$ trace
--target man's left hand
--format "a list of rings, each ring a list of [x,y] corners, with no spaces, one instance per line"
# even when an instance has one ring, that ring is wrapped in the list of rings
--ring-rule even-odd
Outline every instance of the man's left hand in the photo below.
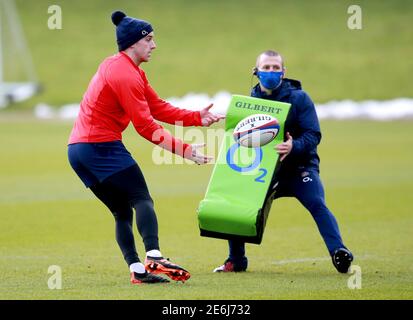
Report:
[[[209,126],[214,123],[219,121],[225,118],[225,116],[211,113],[209,110],[212,108],[213,104],[210,104],[210,105],[200,111],[201,120],[202,122],[202,126]]]
[[[287,140],[284,142],[275,146],[275,148],[277,152],[280,156],[280,161],[283,161],[287,155],[291,152],[293,144],[293,139],[289,133],[288,131],[286,134],[286,136]]]

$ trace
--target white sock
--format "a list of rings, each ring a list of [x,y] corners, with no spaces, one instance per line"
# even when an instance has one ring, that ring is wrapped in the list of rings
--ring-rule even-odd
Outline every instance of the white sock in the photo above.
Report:
[[[162,257],[162,255],[160,251],[158,250],[151,250],[147,252],[146,253],[147,258],[148,256],[153,257]]]
[[[139,262],[135,263],[134,263],[129,266],[131,272],[142,273],[140,274],[145,273],[145,268],[143,264]]]

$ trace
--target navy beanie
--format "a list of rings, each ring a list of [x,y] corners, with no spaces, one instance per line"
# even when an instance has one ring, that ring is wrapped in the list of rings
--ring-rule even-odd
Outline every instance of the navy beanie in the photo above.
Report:
[[[150,23],[146,21],[137,19],[130,17],[126,16],[124,12],[118,11],[114,11],[111,16],[112,21],[116,26],[116,35],[118,47],[119,51],[123,51],[141,39],[147,36],[153,29]]]

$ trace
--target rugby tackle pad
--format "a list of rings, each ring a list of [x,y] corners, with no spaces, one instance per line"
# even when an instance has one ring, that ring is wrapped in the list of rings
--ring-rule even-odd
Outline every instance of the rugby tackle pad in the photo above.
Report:
[[[198,220],[201,236],[226,239],[239,240],[257,244],[261,243],[266,221],[272,202],[272,198],[267,196],[271,191],[271,182],[279,156],[274,148],[278,144],[283,142],[284,132],[284,124],[291,104],[276,101],[261,99],[239,95],[233,95],[226,116],[225,133],[207,189],[204,199],[200,203],[198,209]],[[266,145],[255,147],[246,147],[241,145],[234,140],[233,132],[238,123],[245,118],[257,114],[267,114],[278,119],[279,129],[275,139]]]

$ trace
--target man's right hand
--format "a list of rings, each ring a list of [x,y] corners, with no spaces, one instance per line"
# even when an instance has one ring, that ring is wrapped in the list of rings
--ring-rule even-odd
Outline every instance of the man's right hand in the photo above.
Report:
[[[213,159],[213,157],[207,156],[201,153],[198,149],[205,147],[205,143],[201,144],[191,144],[190,147],[185,150],[185,158],[194,161],[197,165],[205,164],[209,162]]]
[[[202,123],[202,126],[209,126],[216,122],[218,122],[223,119],[225,119],[225,117],[224,115],[214,114],[212,112],[208,111],[212,108],[213,104],[210,104],[210,105],[200,111],[200,115]]]
[[[287,140],[284,142],[275,146],[275,148],[280,157],[280,161],[283,161],[288,155],[291,151],[293,146],[293,139],[291,135],[287,131],[286,136]]]

